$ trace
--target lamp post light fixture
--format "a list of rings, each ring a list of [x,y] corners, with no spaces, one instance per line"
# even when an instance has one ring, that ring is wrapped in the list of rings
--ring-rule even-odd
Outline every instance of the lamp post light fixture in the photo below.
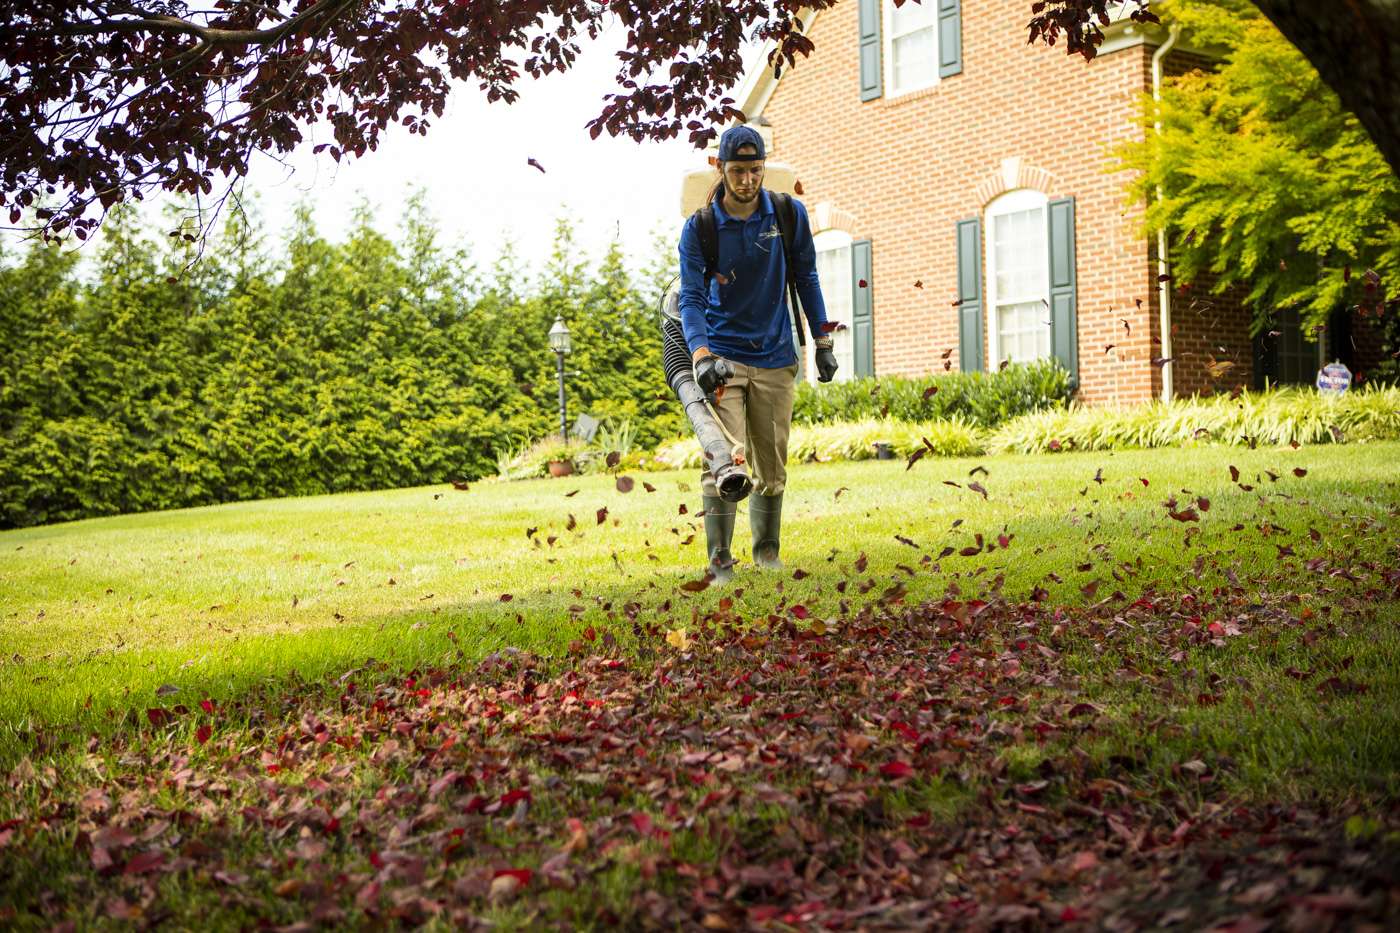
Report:
[[[558,397],[561,431],[561,439],[567,443],[567,423],[564,376],[564,358],[572,349],[571,335],[560,314],[556,318],[548,333],[549,346],[556,353],[558,370]]]

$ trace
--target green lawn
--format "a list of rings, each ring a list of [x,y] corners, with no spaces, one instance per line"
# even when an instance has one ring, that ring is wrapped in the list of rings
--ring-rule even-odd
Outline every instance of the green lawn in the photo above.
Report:
[[[276,500],[0,533],[0,774],[9,786],[0,821],[0,921],[31,928],[145,918],[231,929],[304,920],[465,927],[483,918],[502,926],[746,926],[966,920],[979,897],[982,921],[1073,920],[1149,925],[1169,909],[1189,928],[1238,915],[1240,890],[1272,921],[1307,909],[1385,923],[1400,902],[1366,879],[1398,877],[1400,850],[1400,444],[1184,450],[794,466],[784,526],[786,572],[762,574],[745,565],[748,532],[740,522],[736,584],[686,592],[705,562],[695,475],[640,474],[627,494],[608,476]],[[1311,848],[1305,869],[1279,846],[1280,820]],[[506,646],[532,651],[485,665],[475,663]]]
[[[11,758],[54,724],[102,728],[110,709],[135,712],[156,704],[158,687],[179,687],[172,703],[196,694],[226,698],[269,676],[337,674],[372,657],[405,669],[439,662],[459,649],[473,657],[509,644],[558,655],[586,626],[611,626],[620,640],[631,637],[621,609],[632,601],[670,628],[688,621],[693,606],[713,606],[717,593],[684,594],[676,584],[697,577],[704,561],[698,485],[694,474],[638,474],[657,490],[619,493],[611,476],[474,485],[467,493],[443,487],[258,502],[97,520],[0,533],[4,676],[0,680],[0,762]],[[945,460],[793,466],[784,529],[784,558],[810,575],[800,581],[741,568],[735,593],[743,615],[762,618],[781,601],[805,603],[815,614],[837,615],[841,596],[832,589],[862,551],[869,556],[865,576],[885,581],[901,563],[918,572],[907,581],[914,599],[1004,576],[1007,596],[1022,598],[1041,585],[1053,602],[1074,604],[1118,590],[1134,595],[1149,587],[1174,588],[1195,580],[1198,559],[1208,579],[1231,566],[1241,579],[1278,567],[1277,542],[1295,542],[1316,527],[1334,549],[1385,543],[1350,540],[1352,521],[1368,515],[1382,520],[1400,504],[1400,444],[1253,449],[1228,448]],[[1003,534],[1013,535],[1009,550],[943,559],[935,573],[920,558]],[[1173,494],[1185,506],[1198,495],[1212,502],[1198,524],[1172,521],[1162,503]],[[965,488],[976,466],[985,467],[986,500]],[[1113,567],[1141,559],[1141,572],[1114,580]],[[735,550],[746,557],[747,529],[741,515]],[[1256,529],[1266,520],[1284,531],[1265,538]],[[1231,483],[1232,464],[1253,492]]]

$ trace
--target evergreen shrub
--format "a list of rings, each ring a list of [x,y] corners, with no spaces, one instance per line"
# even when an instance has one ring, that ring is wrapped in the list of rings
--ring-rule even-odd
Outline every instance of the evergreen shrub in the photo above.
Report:
[[[37,242],[18,254],[0,248],[0,517],[0,527],[17,527],[103,515],[283,496],[414,486],[493,475],[512,449],[557,429],[556,364],[545,335],[558,314],[574,333],[568,408],[614,421],[614,444],[648,447],[678,431],[682,416],[664,381],[655,299],[671,273],[669,253],[640,275],[629,270],[615,244],[595,263],[579,253],[567,222],[559,225],[552,257],[536,278],[523,275],[508,248],[482,273],[465,252],[444,246],[420,196],[409,200],[397,241],[375,230],[369,208],[361,207],[341,242],[326,240],[303,209],[278,250],[266,245],[257,220],[236,210],[196,264],[192,244],[165,237],[127,206],[113,211],[103,226],[101,246],[81,276],[73,254]]]
[[[992,427],[1025,413],[1063,406],[1071,396],[1070,375],[1052,359],[1035,363],[1011,365],[998,372],[948,373],[919,377],[871,377],[825,384],[800,383],[794,399],[794,424],[821,424],[884,418],[913,423],[925,423],[952,418],[980,427]]]

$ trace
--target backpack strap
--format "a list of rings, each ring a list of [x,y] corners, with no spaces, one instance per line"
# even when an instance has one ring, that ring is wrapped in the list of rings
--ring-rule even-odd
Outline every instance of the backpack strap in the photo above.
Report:
[[[718,244],[717,223],[712,203],[707,203],[695,212],[696,222],[696,231],[699,237],[705,265],[704,272],[705,282],[709,281],[717,270],[718,264]]]
[[[773,202],[783,245],[785,257],[790,257],[793,251],[793,239],[795,235],[796,215],[791,195],[779,192],[770,192],[770,197]],[[788,264],[788,277],[789,281],[795,281],[790,264]]]
[[[774,207],[784,253],[788,302],[800,345],[805,348],[806,343],[802,317],[799,310],[794,272],[791,258],[794,252],[793,241],[795,235],[796,217],[792,196],[786,193],[769,191]]]

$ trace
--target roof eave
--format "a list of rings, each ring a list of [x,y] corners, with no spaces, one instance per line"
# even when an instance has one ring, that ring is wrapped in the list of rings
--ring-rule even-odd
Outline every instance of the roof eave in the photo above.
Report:
[[[777,45],[771,40],[767,40],[741,84],[737,99],[739,108],[750,121],[762,114],[780,79],[774,75],[774,70],[767,64],[770,55]],[[818,14],[818,10],[804,9],[798,15],[802,33],[807,33]]]

